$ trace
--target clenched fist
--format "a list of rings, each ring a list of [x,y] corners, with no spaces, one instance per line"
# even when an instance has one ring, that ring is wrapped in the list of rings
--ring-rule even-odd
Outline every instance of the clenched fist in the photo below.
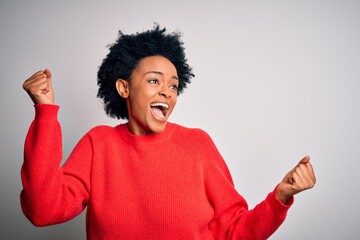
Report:
[[[310,157],[306,156],[287,174],[277,188],[277,196],[280,201],[284,203],[286,202],[288,198],[298,193],[307,189],[313,188],[316,182],[314,171],[310,162]]]
[[[52,86],[52,77],[51,73],[49,69],[45,69],[44,71],[39,71],[34,74],[23,83],[23,87],[26,92],[27,92],[34,103],[35,104],[54,104],[54,94]]]

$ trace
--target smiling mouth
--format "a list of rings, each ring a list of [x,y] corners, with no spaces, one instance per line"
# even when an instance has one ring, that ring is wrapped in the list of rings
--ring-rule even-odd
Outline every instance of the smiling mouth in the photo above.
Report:
[[[160,119],[164,119],[169,108],[169,105],[165,103],[160,103],[161,102],[157,103],[153,103],[150,105],[152,113],[154,114],[154,116]]]

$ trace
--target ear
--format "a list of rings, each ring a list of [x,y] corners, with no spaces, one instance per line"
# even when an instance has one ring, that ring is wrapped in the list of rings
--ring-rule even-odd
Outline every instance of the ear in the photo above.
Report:
[[[116,82],[116,88],[120,96],[124,98],[128,98],[129,94],[129,84],[127,80],[122,79],[118,79]]]

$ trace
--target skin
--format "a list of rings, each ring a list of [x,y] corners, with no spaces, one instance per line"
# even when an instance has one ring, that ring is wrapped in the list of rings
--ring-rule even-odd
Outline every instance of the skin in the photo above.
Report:
[[[179,82],[175,66],[167,59],[161,56],[152,56],[142,59],[138,65],[133,71],[130,77],[130,81],[119,79],[116,83],[116,87],[120,96],[126,99],[128,114],[128,129],[135,135],[144,135],[158,133],[162,132],[165,128],[167,121],[173,110],[177,101],[177,90]],[[151,104],[160,103],[166,104],[169,106],[164,117],[158,117],[151,108]]]
[[[310,162],[310,156],[306,156],[300,160],[298,164],[289,172],[286,175],[283,179],[279,184],[277,188],[277,196],[280,201],[285,204],[288,199],[296,194],[305,190],[313,188],[316,182],[315,174],[312,166]]]
[[[128,122],[128,129],[135,135],[140,135],[155,134],[164,131],[168,119],[176,104],[178,80],[176,69],[172,63],[166,58],[159,56],[152,56],[142,59],[136,69],[132,72],[130,81],[119,79],[116,83],[116,88],[120,96],[126,99],[129,117]],[[304,156],[292,170],[287,173],[281,182],[277,185],[277,197],[284,205],[290,197],[305,190],[313,188],[316,182],[315,174],[309,156]],[[23,85],[24,90],[28,93],[34,104],[54,104],[54,93],[52,85],[52,76],[49,68],[42,71],[38,71],[25,81]],[[154,113],[150,106],[155,103],[166,103],[169,107],[164,117],[160,117]]]
[[[48,69],[43,70],[45,71],[39,71],[35,73],[23,83],[23,89],[28,93],[34,104],[54,104],[54,93],[52,85],[52,75],[50,70]]]

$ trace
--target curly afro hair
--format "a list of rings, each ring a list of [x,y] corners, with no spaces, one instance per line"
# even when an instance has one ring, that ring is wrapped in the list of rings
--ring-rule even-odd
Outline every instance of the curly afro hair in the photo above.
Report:
[[[159,55],[168,59],[175,67],[177,71],[179,79],[178,95],[183,92],[184,88],[190,83],[190,79],[194,76],[192,69],[187,63],[184,50],[183,42],[180,40],[181,34],[178,32],[167,33],[165,28],[161,28],[156,24],[152,30],[134,34],[126,35],[119,31],[119,36],[116,42],[108,47],[110,51],[99,68],[97,83],[99,87],[97,96],[103,100],[106,113],[111,117],[119,119],[128,119],[128,113],[126,104],[126,100],[119,95],[116,88],[116,80],[121,79],[130,81],[130,77],[133,71],[138,65],[141,60],[146,57]]]

